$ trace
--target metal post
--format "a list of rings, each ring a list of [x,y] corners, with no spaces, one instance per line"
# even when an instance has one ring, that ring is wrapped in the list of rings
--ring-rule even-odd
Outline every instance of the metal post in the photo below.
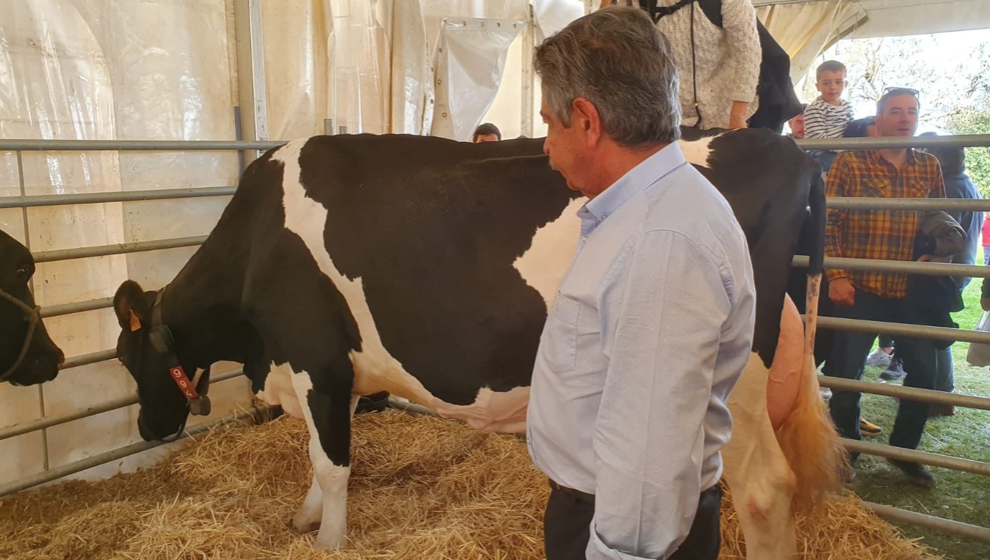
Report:
[[[239,104],[241,115],[242,136],[248,140],[267,140],[269,136],[268,127],[263,42],[260,0],[235,0],[235,36],[236,40]],[[258,153],[252,150],[243,153],[243,163],[245,167],[258,157]]]
[[[347,134],[347,126],[345,125],[341,125],[338,129],[338,134],[345,135]]]
[[[528,7],[528,20],[523,31],[522,60],[522,90],[521,113],[521,134],[527,137],[532,137],[534,133],[534,107],[535,99],[533,58],[536,28],[536,22],[534,8],[531,3]]]
[[[334,135],[333,128],[333,119],[327,118],[324,121],[324,135]]]
[[[990,542],[990,529],[969,524],[905,510],[895,507],[867,502],[863,502],[864,506],[870,509],[879,516],[894,521],[912,524],[945,533],[953,534],[986,542]]]
[[[18,169],[18,175],[20,194],[23,199],[27,196],[22,153],[19,149],[15,152]],[[43,454],[43,470],[47,472],[50,468],[50,462],[47,433],[47,429],[40,429],[41,435]],[[27,207],[22,207],[22,217],[25,246],[29,251],[31,246],[31,239]],[[38,383],[37,388],[39,403],[40,418],[45,420],[46,414],[43,385]],[[28,287],[33,295],[35,292],[34,284],[35,280],[32,276]]]

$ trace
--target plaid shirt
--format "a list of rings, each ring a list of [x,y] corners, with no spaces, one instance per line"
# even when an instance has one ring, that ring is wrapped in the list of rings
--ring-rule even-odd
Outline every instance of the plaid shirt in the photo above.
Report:
[[[881,157],[879,150],[841,152],[836,158],[828,174],[826,192],[827,197],[940,198],[946,197],[942,175],[937,159],[926,153],[909,150],[907,160],[900,170]],[[913,249],[921,215],[919,211],[860,210],[856,211],[829,209],[825,243],[826,256],[867,259],[878,259],[908,261],[913,260]],[[852,271],[830,268],[827,272],[827,279],[848,278],[857,290],[861,290],[889,298],[904,298],[907,291],[907,274]]]

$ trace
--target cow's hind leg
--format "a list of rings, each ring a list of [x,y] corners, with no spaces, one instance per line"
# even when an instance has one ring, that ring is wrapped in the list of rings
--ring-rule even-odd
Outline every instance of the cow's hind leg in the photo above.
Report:
[[[792,499],[794,491],[795,478],[777,441],[767,411],[767,384],[769,373],[759,356],[754,353],[732,392],[728,403],[733,421],[733,433],[729,442],[723,449],[724,473],[732,494],[732,500],[744,534],[747,560],[788,560],[796,556],[795,522],[792,512]]]
[[[293,520],[293,526],[301,530],[308,531],[320,526],[316,542],[317,546],[329,549],[338,548],[346,542],[346,523],[347,487],[350,471],[350,424],[357,398],[351,395],[352,381],[352,371],[347,367],[346,374],[334,379],[335,371],[326,370],[331,378],[320,383],[315,388],[309,373],[301,372],[293,374],[293,385],[300,403],[310,433],[309,452],[314,472],[314,480],[300,510]]]

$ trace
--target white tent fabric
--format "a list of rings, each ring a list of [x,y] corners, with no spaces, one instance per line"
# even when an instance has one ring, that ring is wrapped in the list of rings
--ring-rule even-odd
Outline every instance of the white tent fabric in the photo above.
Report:
[[[990,1],[984,0],[816,0],[805,2],[778,2],[774,0],[754,0],[758,15],[771,33],[792,58],[791,76],[795,84],[804,75],[819,54],[841,39],[899,36],[990,28]]]
[[[849,0],[829,0],[809,3],[785,4],[758,8],[757,15],[774,38],[791,57],[790,73],[792,81],[796,83],[804,75],[820,53],[853,30],[856,25],[866,20],[866,13],[856,2]]]
[[[990,2],[983,0],[856,0],[860,7],[866,12],[868,19],[852,33],[851,38],[886,37],[985,29],[990,28]]]

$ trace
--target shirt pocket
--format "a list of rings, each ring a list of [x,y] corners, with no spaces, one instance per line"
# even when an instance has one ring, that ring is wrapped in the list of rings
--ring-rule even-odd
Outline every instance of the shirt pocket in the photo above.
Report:
[[[551,370],[558,373],[573,371],[576,366],[576,353],[577,327],[580,314],[580,303],[558,292],[548,316],[544,339],[541,350]]]

